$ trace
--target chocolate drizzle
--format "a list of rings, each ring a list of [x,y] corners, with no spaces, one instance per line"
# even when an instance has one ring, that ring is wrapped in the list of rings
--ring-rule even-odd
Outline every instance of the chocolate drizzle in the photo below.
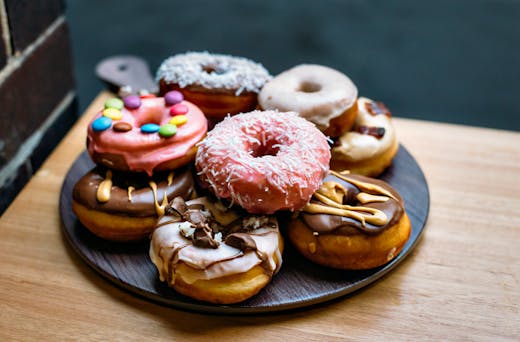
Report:
[[[332,171],[325,179],[320,188],[314,195],[311,201],[303,210],[300,218],[317,234],[335,234],[344,235],[367,234],[378,234],[396,223],[404,213],[404,204],[398,193],[386,183],[380,180],[357,175],[344,175]]]

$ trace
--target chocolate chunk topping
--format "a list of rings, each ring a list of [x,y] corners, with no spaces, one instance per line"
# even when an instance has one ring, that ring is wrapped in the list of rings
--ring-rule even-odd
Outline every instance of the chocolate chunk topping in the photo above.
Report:
[[[256,244],[254,240],[250,235],[243,233],[232,233],[234,234],[229,234],[225,239],[225,243],[228,245],[241,250],[241,251],[252,250],[256,250],[257,248]]]
[[[380,139],[384,136],[385,132],[385,128],[384,127],[364,126],[362,125],[357,127],[356,131],[361,134],[365,134],[370,135],[378,139]]]
[[[389,117],[391,117],[391,113],[388,108],[383,104],[385,103],[372,101],[366,103],[365,106],[368,112],[372,115],[385,115]]]
[[[213,236],[211,228],[206,224],[205,225],[200,227],[196,227],[193,238],[193,245],[198,247],[207,248],[211,248],[215,249],[219,247],[219,242],[214,239]]]
[[[190,223],[196,229],[192,236],[186,236],[187,238],[191,238],[194,246],[205,248],[218,248],[220,243],[214,237],[213,229],[210,227],[214,225],[213,218],[209,212],[205,210],[204,205],[199,205],[187,206],[184,200],[180,197],[177,197],[173,200],[172,200],[165,210],[166,214],[173,216],[180,216],[182,220]]]
[[[165,213],[166,215],[175,216],[182,216],[182,215],[187,209],[187,207],[183,198],[181,197],[175,197],[167,206],[165,209]]]

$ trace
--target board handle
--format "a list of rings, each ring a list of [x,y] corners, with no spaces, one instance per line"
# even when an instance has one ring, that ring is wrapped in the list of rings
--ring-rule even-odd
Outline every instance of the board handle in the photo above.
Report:
[[[122,55],[120,56],[112,56],[102,60],[96,66],[95,71],[98,78],[105,83],[110,90],[121,95],[149,93],[157,93],[157,86],[146,61],[138,57],[130,55]]]

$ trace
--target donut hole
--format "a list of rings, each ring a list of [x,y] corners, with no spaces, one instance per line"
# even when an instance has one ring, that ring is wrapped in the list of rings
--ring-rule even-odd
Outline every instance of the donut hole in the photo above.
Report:
[[[158,108],[150,108],[150,109],[143,113],[137,117],[136,116],[135,126],[140,127],[146,124],[154,124],[161,125],[162,120],[163,116],[162,110]]]
[[[208,74],[214,74],[221,75],[227,72],[225,70],[214,65],[203,65],[202,68],[203,71]]]
[[[252,157],[257,158],[261,158],[265,156],[276,156],[280,150],[279,146],[280,146],[278,142],[273,140],[267,140],[264,145],[261,143],[252,145],[249,152]]]
[[[307,82],[307,81],[301,83],[299,88],[297,90],[301,92],[308,93],[310,93],[319,92],[322,88],[320,84],[313,82]]]

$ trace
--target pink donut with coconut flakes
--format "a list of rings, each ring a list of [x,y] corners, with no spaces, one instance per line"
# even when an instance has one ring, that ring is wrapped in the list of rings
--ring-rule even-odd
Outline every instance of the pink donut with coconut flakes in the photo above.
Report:
[[[123,99],[111,98],[105,102],[105,109],[95,115],[88,127],[87,142],[87,149],[94,162],[115,170],[137,172],[145,172],[151,176],[155,171],[172,170],[184,165],[194,160],[196,153],[196,144],[203,139],[207,132],[207,120],[198,107],[188,101],[184,101],[181,93],[173,91],[166,94],[164,98],[152,96],[140,97],[132,95]]]
[[[255,111],[228,117],[214,128],[198,146],[196,165],[201,180],[219,197],[239,205],[251,213],[260,214],[270,214],[280,210],[296,211],[302,208],[310,199],[312,195],[319,187],[329,169],[330,149],[325,136],[310,122],[300,117],[294,112]]]

